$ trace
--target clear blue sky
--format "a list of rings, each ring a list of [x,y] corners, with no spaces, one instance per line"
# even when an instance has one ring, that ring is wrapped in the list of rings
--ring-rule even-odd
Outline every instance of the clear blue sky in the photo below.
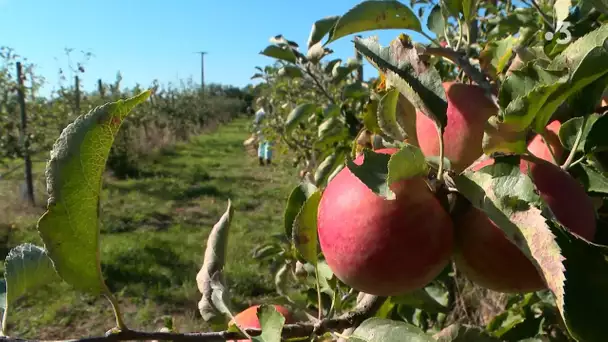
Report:
[[[325,16],[342,14],[361,1],[355,0],[314,0],[304,1],[282,0],[247,0],[233,1],[211,0],[179,0],[171,1],[149,0],[89,0],[85,1],[67,0],[46,1],[40,0],[0,0],[0,45],[9,46],[38,66],[38,72],[47,79],[46,93],[58,83],[57,68],[68,65],[63,48],[74,48],[73,60],[80,59],[80,49],[95,54],[86,66],[86,72],[82,77],[85,90],[94,89],[98,78],[111,83],[119,70],[123,76],[123,86],[133,86],[136,82],[148,87],[155,78],[163,84],[193,77],[196,83],[200,83],[200,55],[193,52],[202,50],[210,52],[205,58],[206,82],[244,86],[249,83],[255,67],[270,64],[272,59],[258,54],[268,43],[271,36],[281,34],[298,43],[301,51],[306,51],[306,43],[313,22]],[[353,55],[352,37],[346,37],[330,45],[338,56],[344,59]],[[378,31],[371,31],[363,36],[377,34],[386,46],[401,30]],[[365,68],[366,78],[378,74],[368,64]],[[419,35],[406,30],[417,40],[427,41]]]

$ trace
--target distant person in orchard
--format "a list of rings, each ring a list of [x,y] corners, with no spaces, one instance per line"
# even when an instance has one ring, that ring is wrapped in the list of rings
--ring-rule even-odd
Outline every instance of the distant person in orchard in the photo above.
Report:
[[[272,157],[271,142],[264,137],[262,127],[262,123],[266,115],[266,113],[262,105],[255,114],[253,125],[255,134],[257,135],[258,143],[259,141],[258,152],[259,163],[261,166],[265,165],[270,165]]]

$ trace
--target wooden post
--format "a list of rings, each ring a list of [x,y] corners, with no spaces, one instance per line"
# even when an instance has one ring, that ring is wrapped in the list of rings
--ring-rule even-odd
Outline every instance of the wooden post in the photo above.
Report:
[[[75,106],[76,116],[79,116],[80,114],[80,81],[78,75],[76,75],[75,78]]]
[[[20,129],[22,144],[25,172],[26,193],[27,199],[32,205],[35,205],[32,171],[32,164],[29,152],[29,140],[27,132],[27,121],[24,88],[22,70],[22,66],[20,62],[16,62],[18,86],[17,93],[18,91],[18,101],[20,106],[21,122]]]
[[[98,79],[98,89],[100,96],[102,99],[105,98],[105,90],[101,79]]]

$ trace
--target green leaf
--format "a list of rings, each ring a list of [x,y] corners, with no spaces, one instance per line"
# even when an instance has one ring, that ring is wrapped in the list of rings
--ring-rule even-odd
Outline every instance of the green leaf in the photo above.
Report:
[[[445,24],[444,17],[443,17],[441,9],[439,5],[435,5],[430,12],[428,19],[427,25],[429,29],[439,37],[444,36]]]
[[[332,74],[334,69],[338,64],[339,66],[342,61],[342,59],[338,58],[336,59],[334,59],[328,62],[327,63],[324,69],[324,72],[327,74]]]
[[[608,314],[608,296],[605,291],[608,286],[608,247],[596,245],[587,242],[555,223],[551,227],[564,259],[563,263],[567,276],[565,284],[565,295],[562,302],[557,296],[558,308],[572,336],[579,341],[600,342],[606,339],[606,329],[605,318]]]
[[[338,84],[354,71],[358,69],[362,64],[357,60],[352,58],[348,58],[346,66],[339,65],[341,64],[336,64],[332,70],[332,81],[334,84]]]
[[[342,97],[345,98],[355,99],[355,100],[363,98],[369,96],[369,89],[359,82],[354,82],[356,83],[347,84],[343,89]]]
[[[297,78],[299,78],[303,76],[301,69],[295,66],[291,65],[287,65],[285,66],[280,68],[278,72],[278,75],[282,77]]]
[[[601,27],[585,35],[572,43],[549,64],[548,70],[559,70],[568,69],[570,77],[567,84],[559,84],[559,88],[553,93],[550,96],[536,115],[535,122],[535,131],[541,131],[548,122],[553,114],[557,109],[568,97],[584,88],[607,74],[608,74],[608,63],[604,63],[608,58],[608,51],[605,43],[608,38],[608,24],[603,24]]]
[[[400,94],[398,89],[392,88],[381,98],[378,110],[378,125],[384,134],[396,140],[402,141],[406,138],[406,134],[397,121],[396,110],[397,112],[397,104]]]
[[[580,164],[582,169],[582,175],[578,175],[577,179],[581,181],[585,187],[586,191],[591,192],[601,193],[608,194],[608,178],[605,174],[598,171],[594,168],[590,166],[584,164]]]
[[[505,82],[502,84],[499,96],[499,102],[501,109],[501,116],[504,123],[509,126],[512,131],[517,132],[521,132],[529,129],[530,125],[534,122],[539,112],[550,96],[563,85],[567,84],[568,80],[568,76],[566,70],[554,71],[547,71],[538,63],[531,63],[520,69],[514,70],[512,74],[506,78]]]
[[[555,296],[556,304],[571,334],[579,340],[590,341],[602,341],[605,337],[605,326],[601,323],[608,310],[608,297],[605,293],[605,289],[608,284],[608,272],[607,247],[594,245],[570,233],[559,225],[544,218],[540,210],[546,207],[535,192],[535,188],[530,178],[519,171],[519,158],[503,157],[495,159],[495,164],[487,166],[476,172],[467,172],[455,179],[458,190],[476,207],[482,210],[505,232],[507,237],[532,261],[547,282],[548,287]]]
[[[603,151],[608,149],[608,116],[602,115],[597,118],[594,122],[590,122],[584,126],[590,126],[588,134],[585,138],[584,143],[584,149],[586,153],[590,153],[599,151]]]
[[[387,181],[389,173],[388,164],[391,158],[389,154],[377,153],[367,149],[363,149],[363,163],[360,165],[355,164],[352,160],[347,160],[347,166],[350,171],[375,193],[387,199],[395,199],[395,194],[389,187]]]
[[[284,213],[284,223],[285,233],[287,237],[292,238],[292,231],[295,219],[305,202],[317,189],[315,185],[307,181],[303,181],[294,188],[290,194],[288,198],[286,207]]]
[[[4,314],[3,321],[7,320],[6,316],[9,311],[7,309],[13,307],[16,301],[23,296],[36,290],[41,287],[50,283],[58,282],[61,280],[57,274],[50,259],[45,250],[40,247],[28,243],[24,243],[13,248],[9,252],[4,263],[4,278],[2,282],[3,288],[1,292],[0,305]],[[8,332],[3,331],[4,335]]]
[[[326,118],[338,116],[340,113],[340,107],[337,105],[333,104],[329,104],[325,106],[323,112],[323,116]]]
[[[407,29],[419,32],[422,31],[420,22],[411,9],[397,1],[387,0],[389,1],[377,0],[375,1],[365,1],[358,4],[338,19],[324,46],[342,37],[355,33],[381,29]]]
[[[326,34],[330,32],[340,17],[338,16],[328,16],[317,21],[313,24],[308,40],[308,47],[309,49],[314,45],[321,41]]]
[[[257,311],[257,315],[262,331],[260,335],[252,337],[252,341],[261,342],[281,342],[281,336],[283,327],[286,319],[278,312],[274,306],[266,304],[262,304]]]
[[[458,323],[454,323],[438,332],[433,337],[439,342],[500,342],[501,340],[493,337],[488,334],[482,329],[476,326],[464,325]]]
[[[429,171],[425,156],[419,148],[413,145],[407,143],[390,157],[388,164],[388,173],[387,182],[390,184],[418,176],[426,176]]]
[[[212,229],[207,240],[203,264],[196,276],[197,285],[202,297],[198,304],[199,311],[205,321],[210,321],[217,318],[217,312],[223,312],[222,307],[227,306],[226,301],[222,303],[218,302],[214,302],[214,294],[218,288],[221,293],[218,299],[223,299],[223,288],[224,286],[223,271],[225,263],[230,226],[234,212],[234,207],[229,199],[227,209]]]
[[[398,304],[406,305],[411,307],[420,309],[428,313],[446,313],[449,311],[448,307],[439,302],[428,292],[427,293],[427,288],[422,288],[406,294],[397,296],[391,297],[391,302]]]
[[[356,328],[352,335],[355,338],[367,342],[401,342],[405,341],[412,342],[432,342],[436,341],[419,328],[408,323],[387,319],[373,317],[364,321],[360,326]]]
[[[326,182],[328,177],[333,170],[344,163],[345,159],[345,155],[344,150],[340,150],[333,153],[328,156],[320,163],[315,172],[314,177],[315,184],[320,185]]]
[[[317,241],[317,211],[321,196],[321,191],[317,190],[307,199],[296,217],[294,221],[292,236],[293,242],[300,255],[308,262],[316,266],[318,260]]]
[[[487,166],[476,172],[466,171],[455,179],[457,189],[470,201],[472,205],[481,210],[505,233],[507,238],[523,252],[534,265],[546,281],[548,287],[557,298],[558,305],[563,304],[565,278],[560,247],[554,239],[553,234],[542,214],[542,209],[546,207],[537,193],[531,178],[520,171],[519,167],[520,161],[518,157],[496,157],[493,165]]]
[[[440,0],[440,2],[446,13],[456,18],[459,18],[459,13],[461,12],[462,8],[462,0]]]
[[[462,11],[465,23],[467,24],[471,22],[476,16],[477,5],[479,0],[462,0]]]
[[[562,124],[560,128],[559,135],[560,141],[565,148],[569,150],[572,150],[575,141],[583,122],[583,117],[576,117],[570,119]],[[577,152],[583,152],[585,148],[585,142],[594,123],[599,119],[600,115],[598,114],[593,114],[589,116],[588,115],[585,125],[581,138],[579,145],[578,144]]]
[[[381,133],[381,129],[378,123],[378,118],[377,114],[378,110],[378,106],[379,104],[377,100],[370,100],[366,105],[364,109],[363,118],[363,123],[366,129],[373,133],[373,134],[377,134]]]
[[[296,63],[296,56],[290,48],[286,46],[281,47],[276,45],[268,45],[264,50],[260,52],[260,54],[277,59],[282,60],[293,63]]]
[[[608,15],[608,0],[590,0],[593,4],[593,5],[597,10],[605,15]]]
[[[296,128],[298,124],[308,116],[317,110],[317,105],[313,103],[304,103],[299,105],[291,111],[287,118],[285,122],[285,134],[289,135]]]
[[[343,139],[344,135],[349,135],[343,122],[340,118],[336,117],[330,117],[320,124],[318,128],[318,136],[319,140],[328,143],[334,142]]]
[[[7,289],[6,298],[6,302],[7,306],[11,306],[18,299],[30,292],[44,285],[61,280],[57,274],[51,260],[46,251],[42,248],[29,243],[25,243],[12,248],[9,252],[4,263],[4,275]]]
[[[494,75],[500,74],[504,71],[506,71],[507,64],[511,59],[514,53],[513,49],[517,44],[519,40],[513,36],[509,36],[500,40],[490,42],[490,43],[485,46],[480,55],[480,63],[483,69],[488,70]]]
[[[57,272],[62,279],[79,290],[95,294],[109,291],[105,285],[101,271],[99,245],[99,205],[103,171],[114,139],[124,119],[134,107],[143,102],[150,96],[150,90],[131,98],[106,104],[78,117],[75,121],[66,127],[54,145],[46,169],[47,188],[49,195],[47,209],[38,222],[37,227],[48,254],[51,259]]]
[[[528,150],[526,140],[527,130],[519,130],[519,128],[516,124],[501,122],[499,117],[495,116],[491,116],[488,120],[484,128],[484,134],[482,142],[482,147],[485,154],[489,155],[496,152],[503,153],[509,153],[522,154],[527,153]]]
[[[390,47],[380,47],[376,37],[365,39],[355,39],[355,48],[362,53],[371,64],[386,76],[387,87],[393,86],[399,90],[404,97],[410,101],[412,105],[433,120],[438,127],[444,128],[447,124],[447,103],[445,91],[442,84],[442,79],[438,71],[420,59],[419,55],[407,37],[403,35],[392,41]]]

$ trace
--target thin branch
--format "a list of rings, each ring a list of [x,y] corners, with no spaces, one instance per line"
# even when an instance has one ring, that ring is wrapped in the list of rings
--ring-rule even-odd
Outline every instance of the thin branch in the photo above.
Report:
[[[301,323],[284,325],[282,332],[282,337],[287,338],[308,337],[314,335],[320,335],[328,332],[344,330],[354,326],[358,326],[362,322],[373,315],[383,304],[388,297],[381,297],[369,295],[358,305],[356,310],[347,313],[335,319],[325,319],[317,323],[305,322]],[[230,340],[246,338],[243,334],[239,332],[228,331],[212,332],[188,333],[150,332],[131,330],[125,330],[114,333],[110,332],[104,336],[92,337],[77,339],[63,340],[63,342],[102,342],[125,341],[159,340],[186,341],[211,342],[224,342]],[[50,342],[54,340],[43,341],[6,337],[0,337],[0,341],[31,342],[35,341]],[[262,333],[260,329],[246,329],[245,332],[252,336],[258,336]]]
[[[554,33],[556,29],[554,25],[551,21],[549,17],[545,14],[535,0],[530,0],[531,5],[534,7],[541,16],[543,20],[549,26]]]
[[[310,76],[317,86],[322,92],[327,99],[333,104],[337,104],[334,98],[329,94],[325,88],[320,82],[313,72],[311,72],[310,68],[307,66],[308,67],[304,68],[305,72]]]

